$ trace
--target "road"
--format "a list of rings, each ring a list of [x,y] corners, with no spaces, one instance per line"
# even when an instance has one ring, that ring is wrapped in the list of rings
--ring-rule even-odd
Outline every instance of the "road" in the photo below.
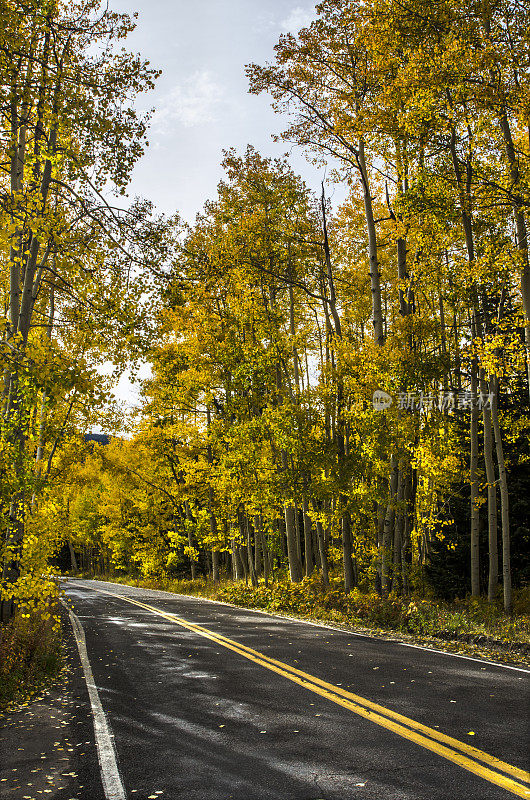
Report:
[[[106,583],[70,580],[64,584],[82,652],[84,644],[96,691],[96,724],[104,728],[99,751],[107,777],[107,797],[207,800],[413,800],[489,800],[530,795],[523,770],[528,768],[528,671],[520,670],[281,618],[188,597]],[[97,769],[91,771],[77,797],[94,800],[105,796]],[[114,768],[119,769],[118,786],[112,784]]]

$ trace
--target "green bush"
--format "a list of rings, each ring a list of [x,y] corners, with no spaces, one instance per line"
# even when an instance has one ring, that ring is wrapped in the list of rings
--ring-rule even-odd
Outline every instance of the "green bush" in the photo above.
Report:
[[[439,619],[437,607],[428,601],[422,600],[411,600],[403,616],[403,626],[408,632],[421,635],[430,634],[434,634],[438,629],[438,621]]]

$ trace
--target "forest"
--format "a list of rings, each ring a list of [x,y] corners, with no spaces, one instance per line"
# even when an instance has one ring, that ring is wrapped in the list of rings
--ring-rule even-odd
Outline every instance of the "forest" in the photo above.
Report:
[[[136,21],[94,0],[7,0],[0,5],[1,167],[2,412],[0,419],[1,614],[3,627],[14,617],[49,619],[58,590],[55,574],[67,572],[163,586],[169,581],[204,594],[224,585],[227,598],[242,592],[247,603],[270,587],[336,597],[367,604],[399,602],[409,615],[415,601],[480,603],[498,614],[527,614],[530,559],[530,271],[528,240],[530,189],[530,6],[523,0],[322,0],[309,27],[281,36],[267,65],[246,65],[249,92],[265,95],[289,123],[281,137],[348,189],[345,202],[333,205],[326,182],[313,193],[285,158],[269,158],[252,147],[224,151],[223,178],[193,223],[159,213],[149,198],[128,199],[127,186],[148,142],[149,115],[137,111],[136,100],[155,86],[159,71],[122,45]],[[121,372],[147,364],[151,375],[141,381],[141,404],[134,416],[126,415],[111,393]]]

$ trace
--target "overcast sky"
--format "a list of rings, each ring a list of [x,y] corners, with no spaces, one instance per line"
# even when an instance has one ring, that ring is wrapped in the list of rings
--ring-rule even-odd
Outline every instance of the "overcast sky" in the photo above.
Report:
[[[141,98],[139,108],[155,108],[149,136],[150,146],[135,169],[129,193],[151,199],[160,211],[171,214],[176,211],[190,223],[207,200],[215,197],[217,184],[222,176],[220,165],[223,149],[234,147],[243,153],[248,143],[254,145],[263,155],[278,156],[290,150],[291,165],[318,192],[324,171],[310,165],[301,151],[286,144],[273,142],[271,135],[287,128],[286,118],[274,113],[268,95],[250,96],[244,67],[248,62],[263,64],[274,59],[274,46],[282,32],[296,32],[313,20],[315,3],[293,0],[109,0],[113,9],[129,13],[138,12],[137,28],[125,42],[127,49],[138,52],[162,72],[155,90]],[[129,404],[136,404],[137,390],[124,375],[116,391],[117,397]],[[337,187],[334,200],[342,198],[344,192]]]

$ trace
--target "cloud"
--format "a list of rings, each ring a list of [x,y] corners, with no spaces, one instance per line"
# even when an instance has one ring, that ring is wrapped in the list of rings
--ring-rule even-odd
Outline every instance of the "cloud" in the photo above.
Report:
[[[252,30],[256,32],[269,31],[276,31],[279,25],[277,16],[270,11],[260,11],[254,18],[254,22]]]
[[[301,28],[308,27],[315,17],[315,10],[314,6],[307,7],[297,6],[291,10],[291,12],[285,19],[280,22],[280,27],[283,32],[289,32],[296,34]]]
[[[190,128],[215,121],[217,111],[224,100],[224,88],[213,79],[212,73],[207,70],[202,70],[195,72],[179,84],[174,86],[158,103],[152,121],[152,126],[162,132],[168,131],[172,124],[179,123],[184,127]]]

